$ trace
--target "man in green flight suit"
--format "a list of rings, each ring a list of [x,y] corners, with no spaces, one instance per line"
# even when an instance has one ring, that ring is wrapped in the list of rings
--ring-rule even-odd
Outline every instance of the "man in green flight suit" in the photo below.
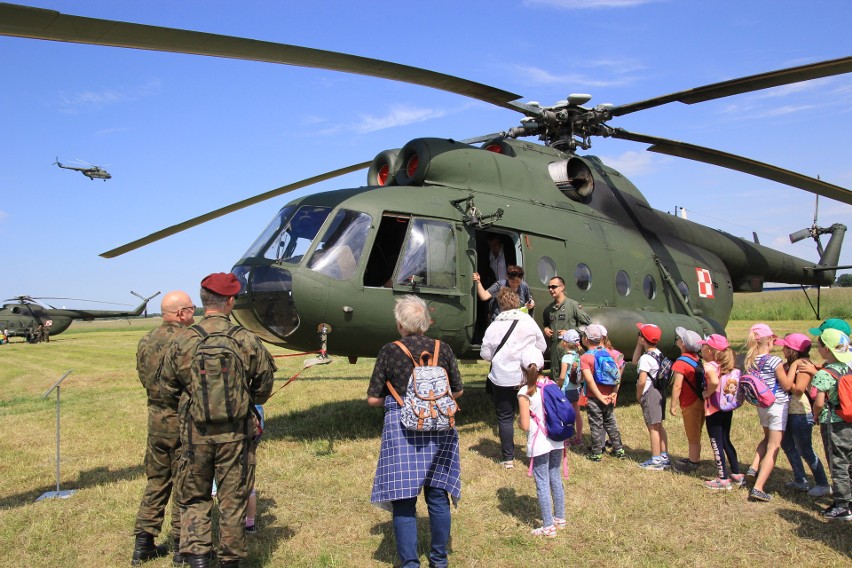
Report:
[[[566,296],[564,279],[558,275],[549,280],[548,290],[554,301],[546,307],[543,313],[543,330],[549,344],[551,377],[556,381],[561,365],[562,352],[559,331],[570,329],[576,329],[591,323],[591,317],[585,312],[580,304]]]
[[[135,543],[131,564],[135,566],[144,561],[163,556],[168,553],[168,546],[155,546],[154,539],[161,531],[167,504],[172,494],[174,477],[180,454],[177,405],[168,403],[162,397],[157,376],[168,347],[182,334],[191,333],[184,328],[193,324],[195,308],[188,294],[182,291],[171,291],[164,296],[161,304],[162,324],[145,335],[139,342],[137,352],[137,370],[140,381],[147,391],[148,423],[147,447],[144,460],[147,479],[147,483],[137,515],[135,526]],[[176,498],[172,498],[171,537],[177,552],[180,536],[180,515]],[[177,564],[183,561],[178,551],[174,559]]]
[[[233,273],[214,273],[202,280],[200,295],[206,316],[184,336],[170,346],[164,361],[160,385],[165,397],[179,403],[179,414],[182,449],[177,478],[181,523],[180,552],[191,568],[206,568],[213,551],[212,534],[212,486],[214,478],[217,482],[220,540],[217,554],[221,568],[237,568],[248,553],[245,528],[246,509],[249,492],[254,485],[254,445],[252,438],[257,432],[258,424],[250,409],[256,404],[264,404],[272,392],[275,368],[272,357],[256,335],[247,329],[232,324],[230,317],[240,285]],[[239,360],[218,368],[219,376],[244,381],[243,389],[230,388],[215,394],[213,381],[205,382],[211,375],[211,360],[200,360],[195,350],[203,342],[206,347],[215,335],[217,341],[230,342],[221,352],[235,353]],[[250,398],[248,404],[237,399],[247,391]],[[221,417],[234,416],[224,421]]]

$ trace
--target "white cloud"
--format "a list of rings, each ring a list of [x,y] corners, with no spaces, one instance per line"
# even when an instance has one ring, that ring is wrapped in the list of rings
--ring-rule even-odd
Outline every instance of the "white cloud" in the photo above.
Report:
[[[629,59],[615,60],[599,59],[571,65],[572,69],[579,68],[592,70],[588,72],[571,71],[564,73],[556,73],[531,65],[515,65],[509,68],[517,75],[517,82],[526,85],[562,85],[569,89],[588,87],[597,88],[620,87],[632,84],[637,80],[635,73],[643,69],[642,65]]]
[[[395,105],[390,108],[387,114],[383,116],[362,115],[359,122],[352,125],[352,129],[359,133],[368,133],[404,125],[418,123],[445,116],[447,113],[442,110],[430,108],[421,108],[405,105]]]
[[[628,178],[650,174],[658,171],[659,166],[670,160],[668,157],[658,156],[646,151],[627,151],[620,155],[612,157],[606,156],[600,156],[601,160],[610,167],[618,171]]]
[[[156,95],[160,92],[161,85],[159,81],[150,81],[150,82],[129,88],[117,89],[106,89],[99,91],[88,90],[72,94],[60,92],[58,105],[61,112],[72,114],[94,110],[107,106],[124,102],[136,100]]]
[[[583,9],[612,8],[619,8],[632,7],[661,1],[659,0],[524,0],[524,4],[528,6],[540,5],[572,10]]]

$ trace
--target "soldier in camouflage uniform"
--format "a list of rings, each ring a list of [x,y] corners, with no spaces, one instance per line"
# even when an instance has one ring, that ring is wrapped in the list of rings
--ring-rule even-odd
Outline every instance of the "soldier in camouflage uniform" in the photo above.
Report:
[[[555,379],[559,372],[563,354],[559,334],[561,330],[576,329],[591,323],[591,318],[579,303],[565,295],[565,285],[563,277],[555,276],[549,280],[548,290],[554,300],[543,312],[543,330],[548,342],[551,361],[551,377]]]
[[[189,410],[193,386],[192,360],[201,338],[193,332],[188,336],[183,336],[171,346],[164,362],[160,384],[164,397],[179,403],[180,428],[183,447],[178,473],[181,519],[180,551],[191,568],[207,568],[213,548],[211,514],[213,505],[211,493],[214,476],[218,487],[217,496],[220,513],[219,522],[220,540],[217,553],[221,567],[238,567],[241,560],[248,555],[245,524],[248,495],[254,484],[254,445],[251,439],[256,432],[254,414],[223,424],[200,423],[191,418]],[[276,367],[270,354],[255,334],[241,327],[234,335],[244,367],[248,390],[253,404],[263,404],[271,394]],[[233,326],[229,317],[241,285],[231,273],[217,273],[204,278],[200,293],[206,316],[197,324],[208,333],[224,332]]]
[[[139,379],[147,391],[148,431],[145,461],[147,484],[137,515],[135,526],[136,539],[132,559],[132,565],[165,555],[168,550],[168,546],[155,546],[154,539],[161,531],[166,507],[169,501],[180,453],[177,406],[166,402],[161,395],[157,376],[168,347],[179,335],[190,333],[185,328],[193,323],[195,307],[187,293],[180,291],[166,293],[161,302],[162,325],[152,330],[139,341],[137,352],[137,368]],[[176,499],[172,499],[171,536],[177,550],[180,534],[180,514]],[[183,562],[178,552],[174,561]]]

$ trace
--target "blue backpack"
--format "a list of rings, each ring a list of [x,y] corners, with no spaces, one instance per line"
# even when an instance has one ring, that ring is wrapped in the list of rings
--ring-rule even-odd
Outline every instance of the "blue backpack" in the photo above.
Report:
[[[538,381],[537,386],[542,392],[542,404],[544,412],[544,418],[543,425],[534,414],[530,414],[540,427],[544,427],[546,436],[553,441],[563,441],[574,436],[575,413],[572,405],[567,399],[565,394],[557,384],[548,379],[544,381]]]
[[[595,382],[601,385],[614,386],[620,384],[620,375],[618,366],[611,354],[605,348],[601,347],[594,350],[594,376]]]

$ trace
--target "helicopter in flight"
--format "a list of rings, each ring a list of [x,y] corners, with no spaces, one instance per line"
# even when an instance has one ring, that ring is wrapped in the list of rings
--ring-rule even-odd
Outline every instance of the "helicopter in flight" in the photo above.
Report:
[[[489,274],[488,240],[496,237],[503,245],[506,263],[522,266],[535,301],[541,307],[551,302],[546,285],[557,274],[566,280],[566,295],[581,302],[596,322],[605,325],[616,348],[626,352],[635,345],[636,322],[655,323],[665,331],[660,345],[673,345],[675,327],[682,326],[702,334],[724,333],[736,292],[760,292],[765,281],[816,286],[833,283],[846,227],[840,224],[804,229],[791,237],[815,239],[820,257],[815,263],[653,208],[632,181],[597,157],[586,153],[596,137],[612,137],[648,145],[650,151],[712,164],[784,184],[852,205],[852,191],[796,172],[710,148],[628,131],[609,123],[618,117],[676,102],[692,104],[852,71],[851,56],[716,83],[628,104],[589,106],[590,94],[573,94],[551,105],[520,101],[518,94],[438,72],[348,54],[206,33],[76,16],[22,6],[0,5],[0,34],[28,38],[229,58],[327,69],[411,83],[477,99],[521,114],[520,126],[466,140],[422,137],[380,152],[374,158],[291,183],[180,223],[101,254],[111,258],[235,211],[349,172],[367,169],[366,185],[306,195],[285,205],[231,269],[242,284],[234,309],[236,319],[269,343],[302,350],[324,349],[354,359],[375,354],[381,346],[398,337],[391,310],[398,295],[415,293],[427,302],[434,322],[429,332],[449,344],[460,358],[475,358],[487,323],[487,306],[474,294],[472,273]],[[541,310],[533,315],[541,323]]]
[[[67,169],[81,172],[85,176],[92,180],[97,179],[101,179],[105,181],[112,178],[112,175],[104,169],[98,166],[86,163],[90,167],[81,167],[64,165],[59,161],[57,156],[55,163],[54,164],[63,169]]]
[[[36,298],[29,296],[23,296],[7,299],[5,304],[0,309],[0,329],[8,331],[8,337],[24,337],[29,342],[36,342],[35,330],[41,325],[48,327],[51,336],[59,334],[67,330],[74,320],[91,321],[97,319],[119,318],[137,316],[142,315],[146,310],[148,302],[162,292],[158,292],[146,298],[131,290],[133,295],[143,300],[133,311],[111,310],[94,310],[55,308],[49,305],[41,305],[37,300],[59,299],[103,303],[91,300],[83,300],[75,298]]]

